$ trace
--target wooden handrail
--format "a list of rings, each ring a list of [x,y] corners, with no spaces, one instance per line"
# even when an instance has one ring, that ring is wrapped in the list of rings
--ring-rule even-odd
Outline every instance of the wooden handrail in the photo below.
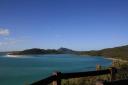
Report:
[[[115,79],[115,73],[117,72],[115,68],[109,68],[111,69],[102,70],[94,71],[84,72],[80,72],[68,73],[54,72],[52,76],[49,77],[39,81],[32,84],[30,85],[48,85],[48,84],[53,82],[53,85],[61,85],[61,79],[65,79],[76,78],[82,77],[95,76],[99,75],[110,74],[111,75],[111,79]]]
[[[30,85],[46,85],[54,81],[55,79],[56,81],[56,76],[54,75],[52,76],[50,76],[46,78],[36,82]]]

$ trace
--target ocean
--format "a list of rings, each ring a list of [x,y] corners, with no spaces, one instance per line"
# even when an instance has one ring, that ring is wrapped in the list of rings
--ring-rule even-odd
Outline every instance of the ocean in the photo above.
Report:
[[[42,79],[51,75],[53,72],[57,71],[66,72],[64,73],[71,72],[77,72],[88,71],[95,70],[97,64],[99,64],[105,67],[107,67],[111,65],[112,61],[104,58],[105,57],[96,56],[90,57],[92,56],[84,56],[69,54],[52,54],[48,55],[34,55],[14,56],[4,55],[0,55],[0,85],[22,85],[31,84],[31,83]]]

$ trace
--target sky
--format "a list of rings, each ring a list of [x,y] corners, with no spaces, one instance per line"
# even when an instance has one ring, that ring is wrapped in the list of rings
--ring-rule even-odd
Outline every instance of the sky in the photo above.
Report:
[[[61,47],[64,47],[69,48],[75,50],[97,50],[105,48],[120,46],[128,44],[128,0],[0,0],[0,51],[7,51],[22,50],[32,48],[57,49]]]

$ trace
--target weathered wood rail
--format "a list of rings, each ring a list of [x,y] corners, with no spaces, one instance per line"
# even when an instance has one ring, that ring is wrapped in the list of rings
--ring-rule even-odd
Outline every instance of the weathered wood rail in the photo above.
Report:
[[[30,85],[49,85],[47,84],[52,83],[52,85],[61,85],[61,80],[63,79],[78,78],[82,77],[95,76],[101,75],[110,74],[111,78],[110,81],[115,80],[115,74],[117,73],[117,69],[112,67],[112,68],[104,70],[98,70],[97,68],[97,71],[82,72],[67,73],[55,72],[54,71],[53,75],[46,78],[42,80],[36,82]],[[109,84],[104,84],[107,85]],[[102,85],[104,85],[103,83]]]

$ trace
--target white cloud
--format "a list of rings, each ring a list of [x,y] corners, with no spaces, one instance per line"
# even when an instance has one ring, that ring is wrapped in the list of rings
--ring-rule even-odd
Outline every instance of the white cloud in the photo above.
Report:
[[[9,30],[4,28],[0,28],[0,35],[5,36],[7,36],[11,33],[10,32]]]
[[[8,41],[4,41],[0,42],[0,46],[4,46],[13,45],[17,44],[23,41],[24,40],[6,40]]]
[[[14,41],[8,41],[6,42],[0,42],[0,46],[2,46],[11,45],[17,43]]]

